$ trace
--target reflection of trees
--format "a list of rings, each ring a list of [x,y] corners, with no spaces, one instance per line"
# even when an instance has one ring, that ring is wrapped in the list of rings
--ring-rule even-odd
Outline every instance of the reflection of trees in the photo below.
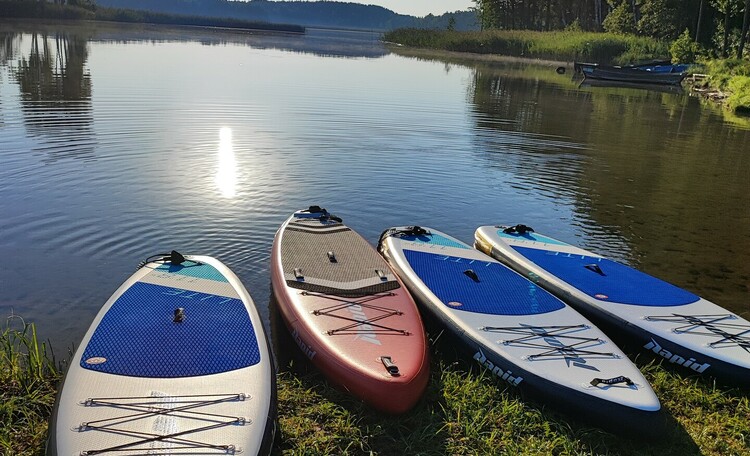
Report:
[[[473,83],[473,113],[477,127],[476,138],[481,142],[476,149],[483,152],[491,165],[511,174],[512,180],[509,185],[538,192],[573,198],[577,186],[558,185],[576,178],[580,174],[582,141],[581,132],[586,130],[589,121],[587,117],[569,113],[585,101],[586,94],[570,97],[570,93],[562,88],[535,78],[520,77],[516,73],[512,78],[491,68],[482,67],[476,70]]]
[[[91,75],[84,69],[88,54],[88,39],[80,35],[64,33],[33,33],[30,37],[31,44],[28,54],[20,57],[14,73],[21,92],[21,102],[26,126],[29,134],[45,139],[48,143],[43,149],[48,155],[47,160],[54,161],[64,158],[93,158],[95,142],[91,128],[93,121],[91,102]]]
[[[0,32],[0,67],[3,67],[7,65],[9,61],[13,59],[17,51],[19,44],[19,40],[20,38],[18,34],[13,32]],[[2,98],[0,93],[0,126],[4,125],[3,119]],[[0,71],[0,83],[4,76],[4,72]]]
[[[20,37],[18,33],[12,32],[0,32],[0,66],[5,66],[9,61],[13,59],[18,49]]]
[[[476,71],[472,96],[478,148],[491,165],[511,174],[510,184],[537,192],[554,204],[564,201],[573,204],[580,222],[591,223],[603,230],[611,230],[625,241],[631,261],[646,271],[687,287],[737,311],[739,302],[747,299],[746,283],[750,273],[750,198],[746,189],[750,178],[750,132],[727,127],[719,116],[701,108],[697,100],[682,95],[627,88],[594,87],[578,90],[542,80],[479,67]]]
[[[136,42],[176,42],[195,41],[207,46],[224,46],[228,44],[243,45],[258,49],[276,49],[303,54],[311,54],[324,57],[357,58],[382,58],[390,53],[380,41],[381,34],[375,32],[309,29],[305,35],[270,33],[243,33],[238,31],[214,30],[156,27],[127,28],[110,24],[97,26],[96,40],[121,43]]]

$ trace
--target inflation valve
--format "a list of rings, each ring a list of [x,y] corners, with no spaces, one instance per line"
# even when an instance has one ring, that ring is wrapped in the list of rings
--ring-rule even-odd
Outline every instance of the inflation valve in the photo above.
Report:
[[[399,376],[400,374],[398,366],[394,363],[393,362],[390,356],[381,356],[381,361],[391,376]]]

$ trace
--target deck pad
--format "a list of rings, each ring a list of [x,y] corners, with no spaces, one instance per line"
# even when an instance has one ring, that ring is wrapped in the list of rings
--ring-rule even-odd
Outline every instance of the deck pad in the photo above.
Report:
[[[120,375],[159,378],[189,377],[225,372],[257,364],[260,360],[258,344],[253,326],[243,302],[239,299],[138,282],[121,295],[107,312],[91,338],[80,360],[81,367],[97,371]],[[176,324],[173,320],[175,308],[183,308],[186,316],[184,321]]]
[[[680,306],[698,301],[699,297],[687,291],[625,265],[602,257],[563,253],[556,251],[516,246],[511,246],[517,252],[557,277],[595,299],[614,303],[647,306]]]
[[[326,225],[315,219],[303,219],[302,222],[290,223],[286,230],[281,246],[281,252],[284,276],[288,286],[304,290],[346,296],[360,296],[392,290],[399,287],[399,283],[391,272],[386,262],[374,251],[370,245],[354,232],[340,223]],[[329,258],[329,252],[333,254],[333,258]]]
[[[565,306],[562,302],[513,271],[496,262],[489,262],[453,256],[404,249],[404,254],[411,268],[444,305],[459,310],[494,315],[533,315],[559,310]],[[464,272],[468,270],[475,271],[477,282]]]

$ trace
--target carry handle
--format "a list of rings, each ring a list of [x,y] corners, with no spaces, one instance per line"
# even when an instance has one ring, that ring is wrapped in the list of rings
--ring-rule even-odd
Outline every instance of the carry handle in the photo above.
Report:
[[[399,376],[400,374],[398,366],[393,362],[390,356],[381,356],[380,360],[383,364],[391,376]]]
[[[600,384],[611,385],[620,383],[624,383],[629,386],[633,386],[634,384],[630,378],[623,376],[619,376],[608,379],[595,378],[589,383],[593,386],[597,386]]]

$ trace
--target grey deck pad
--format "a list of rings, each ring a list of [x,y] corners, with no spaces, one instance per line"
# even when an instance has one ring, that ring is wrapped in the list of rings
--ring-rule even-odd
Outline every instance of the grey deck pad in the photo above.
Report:
[[[343,296],[361,296],[397,289],[399,284],[384,260],[363,238],[341,223],[322,223],[317,220],[305,220],[304,223],[290,222],[283,234],[281,249],[282,262],[285,279],[288,286],[308,291]],[[336,261],[332,263],[327,252],[333,252]]]

